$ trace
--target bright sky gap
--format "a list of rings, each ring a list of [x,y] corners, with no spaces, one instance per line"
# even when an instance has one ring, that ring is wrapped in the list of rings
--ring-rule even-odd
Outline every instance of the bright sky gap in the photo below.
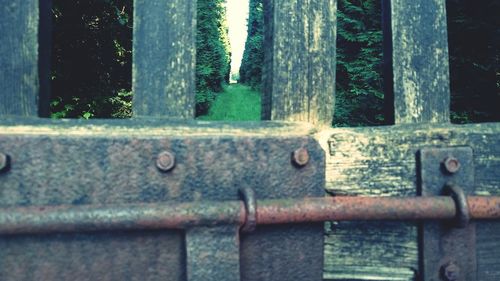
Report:
[[[231,74],[238,73],[241,63],[245,46],[245,42],[247,37],[247,23],[249,12],[249,0],[227,0],[227,18],[229,29],[229,36],[231,47],[232,56],[231,61]]]

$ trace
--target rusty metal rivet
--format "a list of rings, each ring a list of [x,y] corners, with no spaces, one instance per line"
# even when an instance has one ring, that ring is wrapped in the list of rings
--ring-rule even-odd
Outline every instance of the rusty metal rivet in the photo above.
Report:
[[[10,168],[10,157],[7,155],[3,153],[0,153],[0,173],[2,173],[7,172]]]
[[[460,276],[460,269],[458,265],[453,262],[449,262],[449,263],[444,264],[441,268],[442,279],[446,281],[455,281],[459,280]]]
[[[452,174],[457,173],[459,170],[461,166],[461,165],[458,159],[454,157],[449,157],[445,159],[443,163],[446,170],[448,172]]]
[[[168,172],[172,170],[175,166],[175,156],[172,152],[166,151],[164,151],[158,155],[156,162],[156,165],[159,170],[163,172]]]
[[[292,160],[295,165],[299,167],[303,167],[307,165],[310,159],[308,151],[306,148],[301,148],[296,150],[295,150],[292,155]]]

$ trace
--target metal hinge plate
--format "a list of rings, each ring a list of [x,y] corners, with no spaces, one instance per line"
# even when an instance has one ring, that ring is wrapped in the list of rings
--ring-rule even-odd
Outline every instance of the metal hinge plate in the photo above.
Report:
[[[100,206],[151,203],[163,204],[188,202],[227,201],[240,200],[238,189],[251,186],[259,199],[286,199],[324,196],[325,166],[324,152],[316,140],[308,136],[279,135],[235,136],[228,135],[174,136],[153,136],[105,135],[21,134],[0,132],[0,152],[9,156],[9,168],[0,174],[0,208],[48,206]],[[176,230],[100,232],[90,233],[9,236],[0,236],[0,280],[166,280],[179,281],[188,279],[194,281],[202,280],[289,281],[321,281],[323,268],[323,223],[307,223],[299,225],[260,226],[253,233],[239,235],[238,225],[217,226],[212,229],[188,229],[184,232]],[[297,151],[307,151],[307,155],[295,155]]]
[[[448,223],[427,221],[423,222],[420,230],[421,280],[426,281],[475,281],[477,272],[476,257],[476,249],[475,224],[465,221],[458,212],[456,222]],[[420,186],[420,192],[422,196],[433,196],[442,195],[446,186],[459,186],[465,195],[474,195],[474,171],[473,152],[470,147],[452,147],[450,148],[430,148],[422,149],[419,156]]]

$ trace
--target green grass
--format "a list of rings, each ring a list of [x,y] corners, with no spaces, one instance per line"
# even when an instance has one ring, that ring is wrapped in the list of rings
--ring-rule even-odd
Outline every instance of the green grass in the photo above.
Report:
[[[247,86],[238,84],[227,85],[224,92],[219,94],[209,110],[209,114],[198,117],[198,120],[218,121],[259,121],[261,118],[261,97],[260,93],[253,90]]]

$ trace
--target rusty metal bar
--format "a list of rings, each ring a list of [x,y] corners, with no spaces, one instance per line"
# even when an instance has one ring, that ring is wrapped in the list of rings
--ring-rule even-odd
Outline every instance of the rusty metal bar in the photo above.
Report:
[[[120,205],[114,206],[70,206],[11,208],[0,209],[0,234],[33,234],[63,232],[84,232],[114,230],[152,229],[184,229],[189,227],[226,225],[230,224],[241,225],[245,222],[245,210],[243,202],[235,201],[228,202],[209,202],[146,204]]]
[[[403,198],[391,197],[347,197],[314,198],[294,201],[290,200],[278,203],[271,201],[258,201],[257,224],[299,223],[303,222],[337,220],[335,221],[352,220],[443,220],[454,219],[456,215],[456,208],[454,200],[448,196]],[[500,197],[477,197],[469,196],[467,199],[472,219],[500,219]]]
[[[467,199],[471,216],[471,219],[500,219],[500,197],[496,196],[497,197],[486,197],[482,196],[482,197],[469,196]]]
[[[246,211],[244,203],[240,201],[227,201],[225,202],[204,202],[124,205],[116,206],[71,206],[49,207],[21,207],[0,209],[0,234],[26,234],[64,232],[83,232],[109,230],[149,229],[183,229],[198,226],[211,226],[231,224],[243,226],[246,219]],[[456,208],[454,200],[450,197],[446,196],[401,198],[393,197],[349,197],[333,197],[281,200],[262,200],[257,202],[256,217],[256,225],[318,222],[336,220],[450,220],[456,217]],[[500,219],[500,197],[475,197],[471,196],[467,198],[472,219]]]

